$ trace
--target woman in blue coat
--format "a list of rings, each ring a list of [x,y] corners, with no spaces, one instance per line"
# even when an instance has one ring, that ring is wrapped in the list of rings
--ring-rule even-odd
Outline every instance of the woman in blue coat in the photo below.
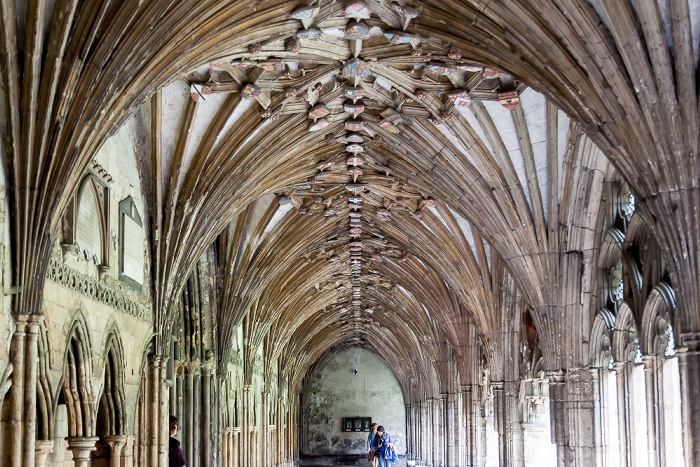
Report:
[[[391,439],[390,435],[386,433],[383,426],[379,426],[373,442],[372,447],[378,460],[378,467],[390,467],[392,462],[390,461],[391,453],[394,448]]]

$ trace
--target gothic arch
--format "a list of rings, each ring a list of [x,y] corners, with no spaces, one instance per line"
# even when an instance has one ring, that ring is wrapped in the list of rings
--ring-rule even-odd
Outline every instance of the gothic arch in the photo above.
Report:
[[[603,309],[597,313],[594,320],[591,332],[589,347],[589,363],[592,368],[608,368],[611,362],[612,352],[612,334],[615,324],[615,317],[608,309]]]
[[[613,332],[612,346],[614,360],[621,362],[634,362],[637,358],[639,350],[639,335],[633,310],[628,301],[624,301],[621,305],[615,320],[615,326]]]
[[[661,282],[653,288],[647,299],[642,318],[641,337],[640,343],[644,354],[652,354],[663,355],[667,353],[667,346],[675,341],[673,334],[674,310],[675,312],[675,294],[673,288],[665,282]]]
[[[92,377],[92,347],[90,335],[86,321],[82,313],[78,311],[70,328],[64,353],[64,367],[60,393],[57,402],[63,401],[67,405],[68,421],[68,431],[69,437],[93,437],[95,430],[95,402]]]
[[[126,421],[126,415],[124,385],[124,355],[121,336],[115,325],[108,334],[103,354],[104,358],[104,372],[103,389],[98,405],[98,419],[104,424],[101,429],[103,435],[125,435]]]

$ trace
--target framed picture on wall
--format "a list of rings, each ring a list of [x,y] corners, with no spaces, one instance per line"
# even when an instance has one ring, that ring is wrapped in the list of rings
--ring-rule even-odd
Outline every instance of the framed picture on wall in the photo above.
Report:
[[[343,420],[343,432],[369,432],[371,427],[372,421],[372,417],[344,417]]]

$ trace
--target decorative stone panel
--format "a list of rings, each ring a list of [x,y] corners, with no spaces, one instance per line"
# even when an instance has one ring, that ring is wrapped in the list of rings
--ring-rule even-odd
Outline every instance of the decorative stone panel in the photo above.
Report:
[[[47,276],[49,280],[78,293],[86,297],[104,304],[134,318],[147,322],[151,322],[151,315],[149,309],[137,302],[126,297],[120,292],[109,287],[105,284],[99,281],[73,270],[58,261],[51,259],[49,265]]]

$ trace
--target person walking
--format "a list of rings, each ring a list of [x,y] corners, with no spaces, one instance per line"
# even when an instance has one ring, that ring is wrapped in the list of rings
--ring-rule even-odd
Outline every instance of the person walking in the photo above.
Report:
[[[185,467],[185,463],[184,454],[180,446],[180,442],[174,437],[177,433],[178,429],[178,418],[171,415],[169,425],[170,430],[169,447],[169,467]]]
[[[375,456],[377,456],[378,462],[378,467],[390,467],[392,463],[391,459],[394,448],[393,444],[392,444],[390,435],[386,433],[383,426],[378,426],[376,434],[371,447],[375,450]]]
[[[373,467],[377,467],[378,462],[377,458],[374,454],[374,450],[372,446],[377,430],[378,423],[372,423],[370,432],[368,435],[367,443],[368,451],[368,459],[373,463]]]

